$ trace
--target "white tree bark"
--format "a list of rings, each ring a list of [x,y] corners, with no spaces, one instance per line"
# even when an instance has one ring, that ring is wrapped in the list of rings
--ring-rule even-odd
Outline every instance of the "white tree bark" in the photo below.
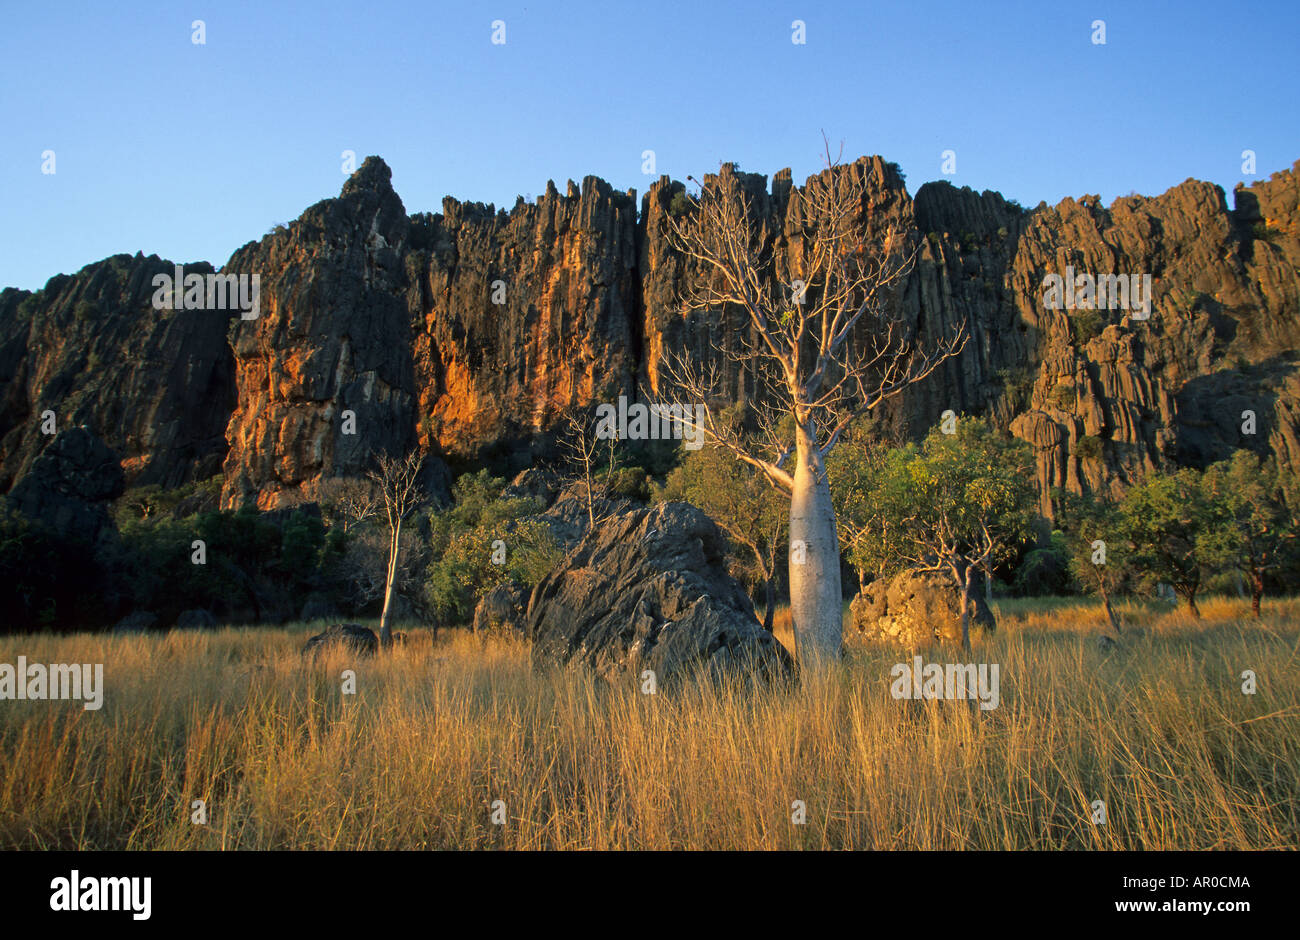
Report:
[[[791,552],[789,570],[792,615],[798,659],[802,668],[814,668],[839,659],[842,642],[842,605],[839,545],[829,485],[822,458],[813,438],[802,428],[797,433],[797,463],[791,500],[790,523]]]
[[[379,632],[381,645],[386,648],[391,646],[392,638],[393,603],[395,597],[402,522],[399,518],[391,535],[384,601]]]

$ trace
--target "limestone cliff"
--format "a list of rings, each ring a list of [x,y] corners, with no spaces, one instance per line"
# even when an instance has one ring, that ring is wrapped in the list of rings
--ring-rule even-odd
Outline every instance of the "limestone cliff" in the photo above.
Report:
[[[446,198],[441,213],[408,216],[383,162],[373,156],[346,182],[340,196],[311,206],[299,219],[236,251],[221,273],[259,275],[262,307],[256,321],[219,311],[154,311],[150,279],[172,265],[157,258],[118,256],[50,281],[42,292],[0,292],[0,492],[13,487],[48,441],[39,416],[53,409],[60,428],[84,424],[120,455],[128,484],[175,484],[224,472],[223,503],[274,507],[314,498],[321,479],[361,472],[375,452],[418,447],[461,464],[513,455],[524,464],[568,408],[657,387],[667,355],[720,358],[727,396],[753,395],[753,382],[726,352],[742,341],[746,325],[730,312],[683,314],[678,301],[681,286],[701,274],[668,246],[663,225],[683,184],[661,177],[640,201],[592,176],[506,210]],[[1300,166],[1226,196],[1217,186],[1190,180],[1157,197],[1122,197],[1107,208],[1091,196],[1027,210],[994,194],[928,182],[910,197],[896,166],[874,156],[813,177],[804,185],[835,186],[854,173],[865,181],[864,241],[888,221],[902,222],[920,253],[898,303],[921,338],[965,324],[971,339],[962,354],[893,405],[891,415],[913,436],[924,432],[946,410],[983,413],[1035,445],[1042,488],[1121,488],[1139,474],[1174,463],[1205,464],[1240,446],[1275,452],[1294,472],[1300,463]],[[1151,275],[1153,299],[1149,320],[1122,309],[1048,309],[1043,278],[1073,272]],[[767,177],[722,167],[737,177],[770,229],[774,276],[786,280],[797,266],[802,227],[789,170]],[[1253,411],[1256,434],[1243,433],[1244,413]]]

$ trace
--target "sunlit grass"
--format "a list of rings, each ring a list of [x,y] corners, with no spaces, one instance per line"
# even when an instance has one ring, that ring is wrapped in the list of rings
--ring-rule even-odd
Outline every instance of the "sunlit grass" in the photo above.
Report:
[[[229,630],[149,636],[8,637],[0,639],[0,661],[103,662],[106,704],[96,713],[74,702],[0,701],[0,846],[38,848],[349,848],[1064,849],[1297,848],[1300,836],[1300,601],[1267,602],[1263,621],[1250,619],[1246,601],[1210,599],[1201,622],[1153,605],[1125,605],[1128,634],[1116,650],[1098,648],[1104,615],[1093,603],[1004,603],[998,632],[975,637],[974,660],[1001,664],[1001,704],[985,713],[962,702],[901,702],[889,696],[889,668],[911,654],[847,636],[845,662],[833,674],[785,691],[699,684],[646,697],[633,681],[609,688],[579,670],[534,672],[523,642],[414,631],[409,645],[370,661],[336,653],[312,665],[298,654],[307,630]],[[963,661],[958,650],[922,650],[927,661]],[[1240,674],[1248,668],[1258,675],[1258,694],[1242,694]],[[358,694],[342,696],[340,673],[356,670]],[[1090,803],[1106,800],[1107,826],[1090,823]],[[207,800],[208,825],[190,822],[194,799]],[[794,800],[806,803],[807,825],[790,822]],[[504,800],[505,826],[493,825],[491,803]],[[789,611],[783,611],[777,631],[789,643]]]

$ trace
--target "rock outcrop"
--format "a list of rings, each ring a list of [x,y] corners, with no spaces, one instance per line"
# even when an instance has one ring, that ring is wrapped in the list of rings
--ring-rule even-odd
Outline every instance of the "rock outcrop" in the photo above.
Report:
[[[659,686],[701,669],[716,675],[736,671],[774,679],[790,675],[793,661],[784,648],[755,618],[752,602],[725,568],[726,540],[716,525],[701,511],[685,503],[667,503],[629,511],[600,522],[532,592],[525,617],[535,665],[581,663],[609,681],[638,681],[643,670],[653,670]]]
[[[372,630],[361,625],[353,623],[342,623],[330,626],[320,633],[308,638],[302,650],[302,654],[315,656],[330,650],[340,649],[367,656],[376,653],[379,647],[379,636]]]
[[[500,631],[524,633],[524,616],[528,598],[524,590],[512,584],[504,584],[496,587],[484,594],[475,607],[472,625],[472,630],[475,634]]]
[[[290,225],[236,251],[225,270],[260,277],[261,316],[254,320],[234,319],[231,330],[238,401],[225,432],[229,448],[224,467],[223,505],[254,501],[262,508],[274,508],[316,498],[322,478],[363,474],[375,453],[402,453],[415,443],[416,383],[413,369],[411,324],[405,301],[410,223],[400,199],[392,190],[390,169],[372,157],[345,184],[340,197],[319,202]]]
[[[128,485],[156,484],[168,488],[219,474],[226,451],[225,430],[235,404],[234,361],[226,336],[231,314],[222,311],[153,309],[153,277],[175,272],[171,261],[139,255],[118,255],[85,267],[75,275],[54,277],[36,294],[9,289],[0,294],[0,492],[8,491],[28,470],[48,439],[43,435],[44,412],[52,412],[58,429],[85,426],[119,455]],[[184,265],[185,272],[210,273],[209,264]]]
[[[889,579],[879,579],[868,585],[850,604],[853,621],[858,632],[869,638],[890,640],[909,646],[919,646],[937,642],[960,642],[961,597],[949,579],[935,573],[908,569]],[[993,629],[995,625],[994,615],[976,590],[969,600],[970,628]]]
[[[11,504],[27,518],[42,523],[57,537],[93,545],[109,526],[108,502],[123,493],[123,474],[117,455],[87,429],[79,427],[60,432],[32,462],[31,469],[10,494]]]
[[[0,292],[0,493],[28,473],[41,448],[40,415],[53,410],[60,428],[84,424],[119,454],[128,485],[175,485],[224,472],[223,505],[285,506],[316,497],[322,479],[360,473],[376,453],[421,447],[431,455],[431,486],[446,481],[440,458],[517,473],[547,450],[566,410],[662,390],[666,356],[719,365],[726,398],[755,395],[756,384],[732,355],[748,329],[732,312],[684,314],[679,291],[703,273],[671,248],[665,223],[683,208],[680,183],[661,177],[640,201],[592,176],[503,210],[447,198],[440,213],[408,216],[383,161],[372,156],[345,184],[340,195],[309,208],[299,219],[236,251],[221,272],[260,276],[261,314],[251,322],[221,311],[156,311],[150,303],[152,278],[173,268],[160,258],[121,255],[51,280],[41,292]],[[855,175],[866,184],[862,218],[864,242],[895,221],[919,250],[915,268],[895,301],[922,342],[964,324],[971,339],[962,353],[888,406],[887,419],[906,435],[918,438],[947,410],[983,414],[1034,445],[1045,513],[1051,488],[1120,490],[1142,473],[1174,464],[1204,465],[1242,446],[1279,456],[1285,470],[1300,469],[1300,166],[1231,193],[1192,179],[1156,197],[1124,196],[1105,208],[1092,195],[1027,210],[995,194],[928,182],[910,197],[896,166],[873,156],[812,177],[804,187],[835,187]],[[788,169],[768,178],[724,166],[705,186],[732,175],[754,202],[755,222],[768,225],[773,279],[790,279],[804,249],[801,201]],[[1151,275],[1154,296],[1149,320],[1122,309],[1047,309],[1044,277],[1077,273]]]
[[[510,212],[445,198],[442,214],[413,216],[407,268],[411,276],[409,302],[419,398],[421,443],[461,459],[480,459],[511,450],[525,467],[530,443],[541,433],[552,431],[568,410],[631,391],[639,357],[640,317],[635,192],[618,193],[602,180],[587,176],[579,187],[570,181],[563,195],[550,182],[534,204],[519,200]]]

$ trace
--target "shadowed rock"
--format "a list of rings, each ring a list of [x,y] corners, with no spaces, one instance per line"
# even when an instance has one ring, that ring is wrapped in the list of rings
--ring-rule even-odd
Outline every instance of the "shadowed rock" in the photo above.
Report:
[[[113,626],[113,633],[143,633],[153,628],[158,622],[158,617],[153,613],[146,611],[136,611],[124,617]]]
[[[496,587],[486,593],[476,605],[473,622],[473,632],[477,633],[505,628],[514,631],[522,631],[524,627],[524,615],[528,597],[522,589],[512,584],[504,584]]]
[[[123,492],[123,474],[116,454],[86,428],[78,427],[60,432],[32,463],[31,470],[11,492],[11,501],[25,517],[43,522],[61,537],[78,539],[93,543],[103,529],[109,526],[108,503]]]
[[[752,602],[725,568],[725,538],[714,522],[700,510],[685,503],[668,503],[649,508],[633,509],[598,523],[532,592],[526,618],[535,664],[581,662],[608,680],[638,681],[643,669],[653,670],[660,686],[699,666],[715,674],[737,670],[773,678],[790,675],[793,663],[783,646],[755,619]]]
[[[372,655],[377,651],[379,643],[377,633],[356,623],[344,623],[330,626],[324,631],[309,638],[303,648],[303,654],[316,654],[327,649],[334,648],[348,649],[362,655]]]

